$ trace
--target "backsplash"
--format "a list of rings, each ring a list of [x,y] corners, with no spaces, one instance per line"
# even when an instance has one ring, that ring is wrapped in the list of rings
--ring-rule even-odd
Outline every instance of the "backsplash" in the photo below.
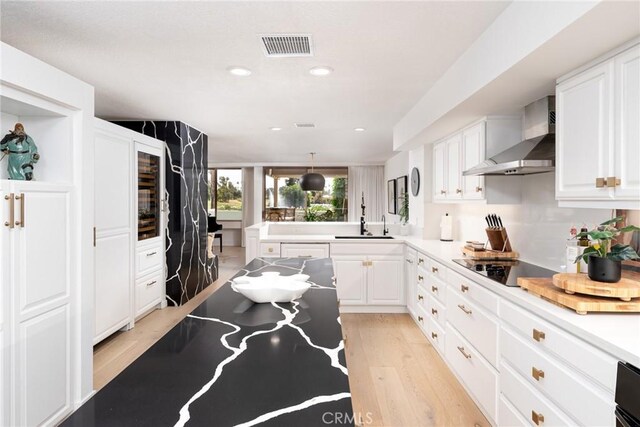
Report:
[[[509,234],[513,249],[519,252],[522,260],[561,272],[565,265],[565,249],[571,225],[580,228],[584,223],[590,228],[610,218],[613,211],[606,209],[585,209],[559,208],[555,199],[555,182],[553,173],[544,174],[514,177],[515,180],[522,180],[522,203],[517,205],[488,205],[475,203],[441,204],[426,203],[425,208],[425,238],[438,239],[440,234],[439,224],[441,215],[447,211],[454,219],[454,240],[472,240],[486,241],[486,223],[484,217],[491,212],[500,216]]]

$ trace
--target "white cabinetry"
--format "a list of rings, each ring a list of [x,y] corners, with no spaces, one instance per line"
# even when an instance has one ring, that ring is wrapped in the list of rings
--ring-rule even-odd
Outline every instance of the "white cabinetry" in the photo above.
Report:
[[[435,202],[469,201],[483,201],[487,203],[520,203],[520,189],[513,177],[497,177],[463,176],[463,172],[479,164],[492,155],[521,141],[521,120],[519,116],[497,116],[485,118],[457,132],[441,141],[434,144],[433,151],[433,198]]]
[[[280,251],[282,257],[292,257],[315,258],[329,258],[329,243],[282,243]]]
[[[405,271],[404,275],[405,283],[405,292],[408,312],[413,317],[415,317],[417,300],[417,290],[416,267],[417,252],[413,249],[407,247],[405,257]]]
[[[637,209],[640,198],[640,171],[637,165],[640,154],[640,45],[636,44],[618,53],[601,59],[598,63],[560,79],[556,89],[557,115],[556,172],[556,197],[562,206],[603,207],[616,207]]]
[[[404,249],[403,244],[379,244],[375,245],[354,243],[347,243],[343,244],[331,244],[331,257],[333,261],[338,297],[340,299],[342,311],[358,311],[391,312],[404,311],[405,297],[403,277],[404,263]],[[359,310],[357,306],[362,306]]]

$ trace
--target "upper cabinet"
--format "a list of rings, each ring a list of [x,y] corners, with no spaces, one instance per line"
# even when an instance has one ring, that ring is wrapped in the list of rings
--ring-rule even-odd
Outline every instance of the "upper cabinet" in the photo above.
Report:
[[[561,206],[614,207],[637,209],[640,198],[640,170],[637,163],[640,158],[640,45],[636,44],[605,60],[560,80],[556,91],[557,115],[556,170],[556,197]]]
[[[517,116],[500,116],[498,117],[488,117],[473,124],[434,144],[433,151],[433,202],[446,203],[464,201],[479,201],[487,203],[520,203],[519,177],[502,177],[464,176],[463,172],[481,163],[491,156],[521,141],[521,118]]]

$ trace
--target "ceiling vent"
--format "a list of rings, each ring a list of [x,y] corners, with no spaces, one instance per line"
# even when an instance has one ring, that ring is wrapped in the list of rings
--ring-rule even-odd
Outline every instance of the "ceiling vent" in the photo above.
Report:
[[[295,127],[298,128],[315,128],[315,124],[311,123],[295,123]]]
[[[259,35],[265,56],[270,57],[304,57],[313,56],[313,44],[310,34],[264,34]]]

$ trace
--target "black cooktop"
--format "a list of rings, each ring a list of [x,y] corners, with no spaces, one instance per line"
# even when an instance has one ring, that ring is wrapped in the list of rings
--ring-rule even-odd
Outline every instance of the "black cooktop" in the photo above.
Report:
[[[517,277],[540,277],[549,278],[558,272],[532,264],[517,260],[483,260],[461,259],[452,260],[466,268],[506,286],[517,287]]]

